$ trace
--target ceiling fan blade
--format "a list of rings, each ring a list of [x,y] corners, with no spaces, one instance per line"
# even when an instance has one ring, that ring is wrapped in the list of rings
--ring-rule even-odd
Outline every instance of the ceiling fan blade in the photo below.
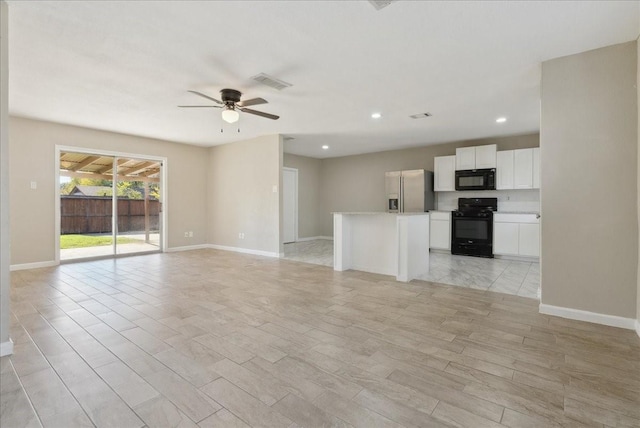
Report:
[[[279,116],[263,112],[241,107],[238,107],[242,112],[251,114],[263,117],[270,119],[275,120],[279,119]]]
[[[222,108],[221,106],[203,105],[181,105],[177,107],[184,108]]]
[[[243,101],[235,104],[241,107],[247,107],[249,106],[268,103],[268,101],[267,101],[262,98],[255,98]]]
[[[202,93],[196,91],[188,90],[188,92],[192,93],[210,100],[215,102],[218,104],[224,104],[223,102],[209,96]]]

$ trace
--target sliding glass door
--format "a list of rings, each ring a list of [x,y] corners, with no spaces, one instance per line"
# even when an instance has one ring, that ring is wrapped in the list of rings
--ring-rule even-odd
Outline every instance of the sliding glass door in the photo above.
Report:
[[[160,249],[160,185],[159,178],[162,166],[159,162],[149,161],[142,159],[123,159],[124,163],[118,167],[118,180],[116,184],[118,195],[116,211],[117,225],[116,253],[120,254],[156,251]]]
[[[162,162],[157,160],[60,151],[60,261],[68,260],[160,251],[162,239],[161,192]]]

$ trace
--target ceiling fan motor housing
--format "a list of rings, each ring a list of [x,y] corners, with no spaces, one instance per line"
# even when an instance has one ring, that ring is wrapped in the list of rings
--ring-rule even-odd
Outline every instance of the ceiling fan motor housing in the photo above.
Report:
[[[239,91],[231,89],[222,89],[220,92],[222,101],[227,104],[232,103],[236,103],[240,102],[241,94]]]

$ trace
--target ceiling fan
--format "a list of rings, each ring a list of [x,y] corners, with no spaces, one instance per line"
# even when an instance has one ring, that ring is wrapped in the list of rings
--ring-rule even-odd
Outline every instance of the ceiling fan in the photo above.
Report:
[[[223,89],[220,91],[222,101],[216,99],[202,93],[191,90],[187,91],[217,103],[219,105],[199,105],[177,106],[184,108],[222,108],[222,119],[229,123],[235,123],[239,118],[238,110],[244,113],[247,113],[275,120],[279,119],[279,116],[247,108],[249,106],[269,103],[262,98],[257,98],[241,101],[241,92],[233,89]]]

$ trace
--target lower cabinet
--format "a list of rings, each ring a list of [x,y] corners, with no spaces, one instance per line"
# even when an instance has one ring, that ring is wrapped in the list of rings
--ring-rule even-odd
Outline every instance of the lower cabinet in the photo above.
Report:
[[[496,213],[494,216],[494,229],[493,252],[497,255],[509,255],[533,257],[539,257],[540,251],[539,247],[540,235],[539,217],[535,214],[510,214]]]
[[[430,212],[430,248],[437,249],[450,250],[451,246],[451,212]]]
[[[514,223],[500,222],[494,221],[494,233],[493,250],[494,254],[505,255],[509,254],[512,255],[517,255],[519,252],[519,223]]]
[[[526,256],[539,257],[540,253],[540,228],[539,224],[519,224],[519,255]]]

